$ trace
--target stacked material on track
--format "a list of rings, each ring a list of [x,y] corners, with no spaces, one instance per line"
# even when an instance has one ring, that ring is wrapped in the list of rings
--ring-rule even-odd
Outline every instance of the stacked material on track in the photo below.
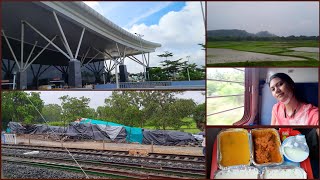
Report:
[[[63,134],[65,131],[64,127],[56,126],[50,126],[43,124],[36,124],[34,125],[29,125],[25,126],[25,134],[50,134],[54,132],[55,133],[59,135],[59,134]]]
[[[72,123],[70,123],[65,132],[65,135],[73,138],[84,139],[105,140],[110,140],[113,142],[125,142],[127,134],[125,128],[120,126],[114,126],[90,124]]]
[[[125,128],[120,126],[114,126],[102,125],[90,124],[70,123],[66,128],[57,126],[51,126],[40,124],[23,126],[19,123],[15,122],[10,122],[8,125],[8,132],[20,134],[55,134],[61,136],[67,136],[72,139],[84,139],[103,140],[115,142],[125,142],[127,134]]]
[[[182,132],[176,131],[156,130],[144,130],[143,133],[143,144],[151,144],[153,141],[153,144],[158,145],[185,145],[191,142],[195,142],[197,140],[191,135],[193,134]]]
[[[159,130],[148,130],[134,127],[130,127],[119,124],[97,120],[86,119],[83,121],[70,123],[67,127],[51,126],[39,124],[34,125],[30,125],[24,126],[19,123],[15,122],[9,122],[7,132],[19,134],[45,134],[52,135],[53,132],[61,137],[67,137],[71,139],[83,139],[104,140],[114,142],[137,142],[141,144],[167,145],[187,145],[197,142],[196,138],[190,133],[181,132],[177,131]]]
[[[137,142],[141,144],[143,140],[142,128],[132,127],[127,126],[120,124],[115,123],[113,122],[109,122],[100,120],[88,119],[88,118],[80,121],[80,124],[86,124],[101,125],[105,125],[115,127],[121,127],[125,128],[127,134],[126,138],[127,142]]]

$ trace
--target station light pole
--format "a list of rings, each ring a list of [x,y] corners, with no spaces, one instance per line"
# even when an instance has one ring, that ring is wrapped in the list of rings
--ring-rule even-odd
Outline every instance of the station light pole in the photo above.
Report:
[[[143,35],[144,37],[144,35],[136,33],[134,34],[139,37],[141,51],[141,55],[143,64],[144,64],[143,56],[142,45],[142,40],[141,42]],[[146,67],[144,67],[144,72],[145,82],[147,78],[146,73]]]
[[[186,57],[188,60],[187,68],[188,80],[190,81],[189,67],[189,60],[190,56],[186,56]]]

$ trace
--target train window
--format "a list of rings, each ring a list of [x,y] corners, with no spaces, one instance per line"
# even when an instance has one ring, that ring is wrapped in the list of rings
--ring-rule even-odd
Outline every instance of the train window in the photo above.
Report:
[[[236,123],[242,121],[245,115],[246,108],[245,104],[245,87],[246,73],[245,68],[207,68],[207,125],[231,125]]]

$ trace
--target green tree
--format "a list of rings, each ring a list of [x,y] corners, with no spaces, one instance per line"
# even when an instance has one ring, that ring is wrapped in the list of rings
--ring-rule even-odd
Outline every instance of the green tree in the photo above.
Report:
[[[201,104],[200,104],[195,107],[193,114],[193,118],[195,121],[198,129],[204,130],[205,128],[205,123],[206,111],[205,107],[206,109],[205,103]]]
[[[2,120],[2,124],[4,128],[7,126],[8,121],[13,121],[22,123],[27,124],[32,124],[37,122],[40,118],[41,117],[38,111],[41,112],[44,105],[44,104],[40,97],[40,93],[34,93],[36,92],[29,93],[31,94],[21,91],[8,91],[6,92],[2,92],[2,102],[1,106],[2,114],[1,112]]]
[[[164,81],[168,80],[168,78],[165,73],[163,69],[160,67],[151,67],[153,68],[149,68],[149,71],[150,81]]]
[[[115,122],[130,126],[140,126],[144,123],[140,122],[142,121],[142,114],[139,107],[139,102],[137,98],[138,93],[137,92],[129,91],[124,91],[120,92],[114,91],[110,97],[104,100],[106,105],[103,107],[99,107],[99,113],[103,119],[110,119],[110,118]]]
[[[165,51],[164,54],[156,55],[159,57],[165,57],[166,61],[168,58],[168,57],[172,57],[173,55],[174,54],[168,51]]]
[[[176,75],[180,72],[179,71],[183,69],[183,65],[184,63],[179,61],[183,60],[182,59],[181,57],[180,59],[171,61],[170,60],[166,60],[161,62],[163,67],[163,71],[170,81],[171,80],[175,80],[177,79]]]
[[[182,65],[182,69],[179,74],[179,80],[188,80],[188,70],[189,72],[190,80],[204,80],[205,78],[205,67],[203,66],[200,68],[199,69],[195,63],[189,64],[188,65],[187,61],[184,61]]]
[[[47,104],[49,105],[45,105],[42,110],[42,114],[45,119],[49,122],[62,121],[62,109],[60,105],[56,104]]]
[[[178,91],[174,92],[161,91],[139,91],[139,97],[144,117],[144,119],[147,119],[148,125],[154,126],[158,129],[166,129],[170,127],[175,129],[179,129],[184,124],[182,121],[183,118],[189,116],[191,111],[193,111],[194,103],[192,100],[177,99],[174,95],[183,93]]]
[[[90,98],[80,97],[81,98],[70,97],[66,95],[59,98],[62,102],[61,104],[62,106],[62,119],[65,125],[77,119],[82,118],[90,118],[95,119],[97,116],[95,110],[89,107]]]
[[[97,108],[97,112],[99,116],[99,118],[111,121],[130,126],[138,126],[142,127],[146,126],[153,126],[159,129],[164,129],[171,128],[178,129],[184,125],[188,125],[182,119],[189,116],[193,113],[195,106],[194,100],[188,99],[179,99],[174,96],[183,92],[153,91],[134,91],[116,92],[118,91],[112,93],[112,94],[109,98],[105,99],[105,106],[101,106]]]
[[[189,126],[191,124],[187,124],[187,122],[183,122],[182,119],[191,115],[194,111],[196,105],[194,101],[191,99],[177,99],[177,100],[170,104],[169,103],[169,108],[168,113],[165,114],[165,116],[168,116],[168,126],[172,127],[177,130],[178,129],[182,126],[185,125]]]

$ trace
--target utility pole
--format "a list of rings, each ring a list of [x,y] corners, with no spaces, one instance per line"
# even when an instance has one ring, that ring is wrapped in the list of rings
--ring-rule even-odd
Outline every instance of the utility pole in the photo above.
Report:
[[[189,67],[189,60],[190,56],[186,56],[186,57],[188,60],[187,68],[188,80],[190,81]]]
[[[142,40],[141,42],[143,35],[144,37],[144,35],[136,33],[134,34],[137,35],[139,38],[141,50],[141,55],[143,64],[144,64],[143,55],[144,54],[142,50]],[[144,67],[144,72],[145,82],[147,78],[146,73],[146,67]]]

